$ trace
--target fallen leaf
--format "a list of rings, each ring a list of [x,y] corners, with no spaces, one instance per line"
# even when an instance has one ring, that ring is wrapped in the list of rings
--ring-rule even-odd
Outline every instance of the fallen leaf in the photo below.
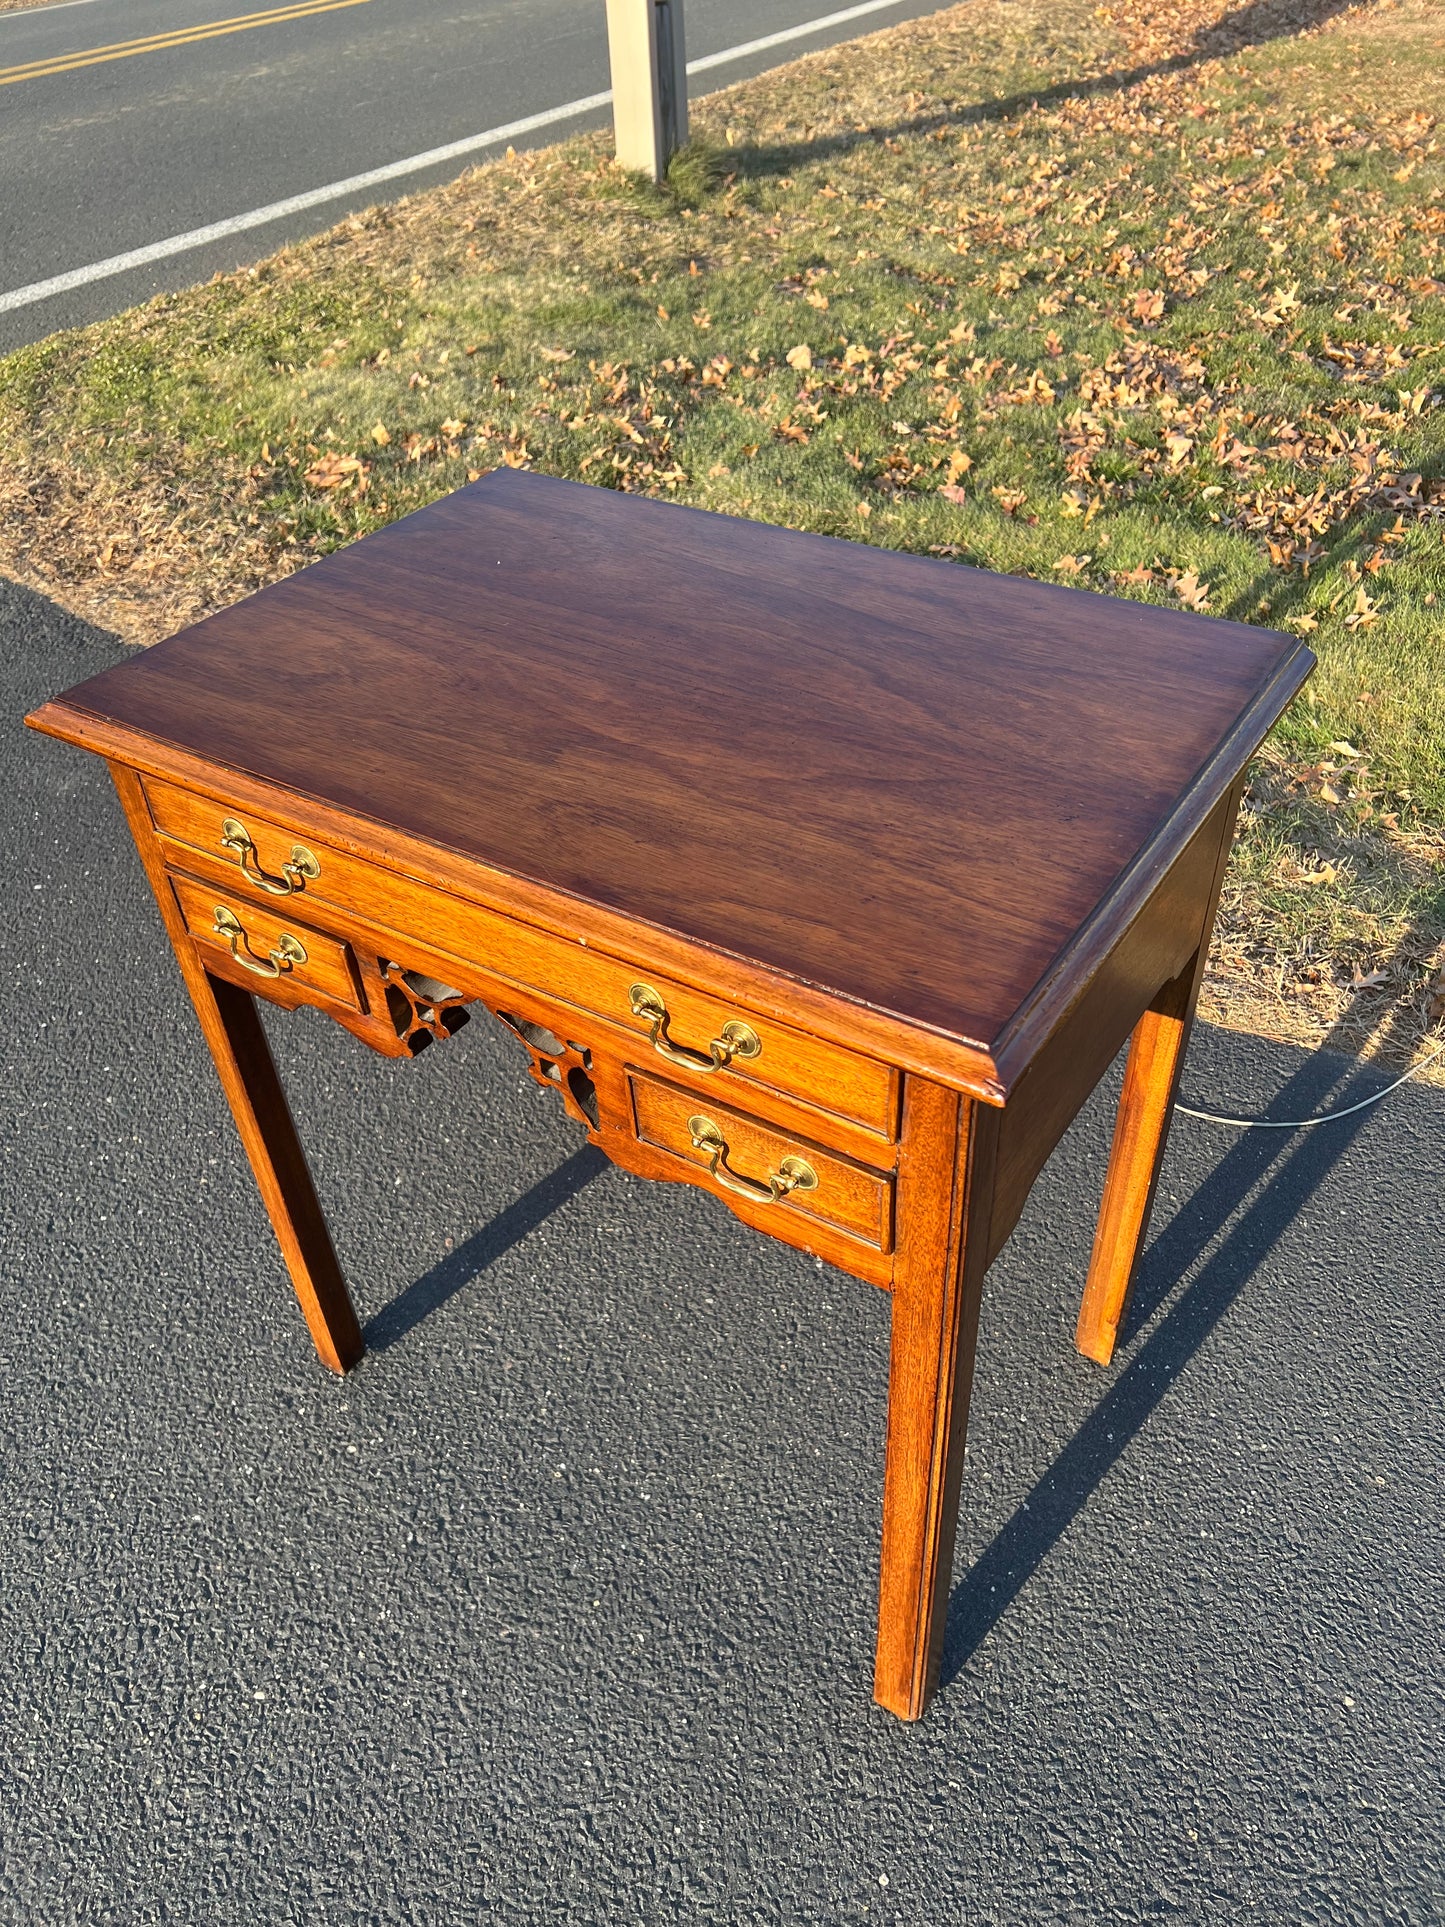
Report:
[[[1357,589],[1354,610],[1344,618],[1346,628],[1352,630],[1369,627],[1378,620],[1379,612],[1374,606],[1366,590],[1362,586]]]
[[[711,315],[706,311],[697,311],[692,314],[693,325],[700,331],[706,331],[712,327]]]
[[[1088,554],[1082,556],[1066,554],[1057,558],[1053,566],[1055,571],[1076,576],[1084,572],[1092,560],[1092,556]]]
[[[543,359],[549,362],[561,364],[568,362],[575,358],[575,352],[564,349],[542,346],[539,351]],[[659,314],[667,318],[660,308]]]
[[[1359,759],[1361,755],[1360,751],[1346,740],[1336,740],[1329,743],[1328,748],[1333,752],[1351,759]]]
[[[964,474],[974,465],[972,457],[962,450],[955,450],[950,455],[947,466],[946,481],[951,485],[959,481]]]
[[[1388,974],[1384,969],[1375,969],[1363,974],[1357,965],[1352,969],[1351,986],[1356,991],[1377,987],[1389,981]]]
[[[941,498],[957,506],[961,506],[965,504],[968,498],[965,490],[960,486],[953,484],[946,484],[939,489],[938,493]]]
[[[356,485],[359,492],[364,492],[367,465],[355,456],[343,456],[335,452],[328,452],[311,465],[305,472],[305,479],[311,486],[325,490],[335,489],[348,484]]]
[[[826,311],[829,306],[829,296],[817,289],[809,291],[805,297],[808,304],[820,311]]]
[[[812,369],[812,361],[811,350],[807,344],[799,344],[790,349],[787,353],[785,358],[788,365],[799,371],[804,371]]]
[[[1166,436],[1165,445],[1170,457],[1171,466],[1178,467],[1186,460],[1195,445],[1192,437],[1179,431],[1172,431]]]
[[[857,515],[862,519],[867,519],[871,517],[872,511],[871,505],[865,502],[859,502],[856,506]]]
[[[384,424],[378,421],[370,432],[371,440],[379,446],[387,446],[391,441],[391,436]]]
[[[468,425],[465,420],[450,418],[440,424],[440,433],[449,440],[456,440],[464,433]]]
[[[1175,595],[1187,608],[1197,611],[1203,610],[1207,605],[1210,585],[1201,581],[1193,569],[1174,578],[1171,585]]]
[[[1133,586],[1144,586],[1153,582],[1154,574],[1152,569],[1141,564],[1130,571],[1117,573],[1115,580],[1120,584],[1127,584]]]

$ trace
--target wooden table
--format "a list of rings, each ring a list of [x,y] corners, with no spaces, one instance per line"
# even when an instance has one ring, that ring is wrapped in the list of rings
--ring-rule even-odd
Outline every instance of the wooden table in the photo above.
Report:
[[[905,1719],[921,1715],[938,1679],[982,1281],[1049,1153],[1125,1039],[1133,1039],[1077,1335],[1084,1353],[1108,1363],[1144,1232],[1248,759],[1314,665],[1307,648],[1270,632],[502,470],[45,704],[29,722],[106,757],[321,1358],[344,1372],[364,1345],[253,1001],[320,1007],[377,1050],[404,1057],[454,1033],[474,1002],[495,1013],[591,1141],[632,1172],[700,1185],[748,1223],[892,1293],[892,1327],[875,1698]]]

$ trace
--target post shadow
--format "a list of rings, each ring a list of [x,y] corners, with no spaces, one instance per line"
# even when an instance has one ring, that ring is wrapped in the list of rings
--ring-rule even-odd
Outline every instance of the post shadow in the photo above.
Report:
[[[608,1165],[606,1157],[593,1145],[587,1142],[422,1276],[416,1279],[371,1319],[362,1332],[368,1349],[381,1352],[394,1345],[581,1190]]]
[[[1165,58],[1062,81],[1040,88],[932,112],[814,140],[743,145],[727,151],[727,167],[743,179],[789,173],[798,166],[904,136],[1004,120],[1032,108],[1053,106],[1072,98],[1089,98],[1118,93],[1152,78],[1184,72],[1211,60],[1319,27],[1356,4],[1356,0],[1252,0],[1199,30],[1190,46]]]
[[[958,1585],[950,1600],[942,1674],[944,1682],[956,1677],[1043,1562],[1293,1221],[1352,1146],[1373,1113],[1365,1110],[1341,1122],[1301,1133],[1245,1131],[1148,1249],[1135,1284],[1121,1339],[1127,1344],[1158,1310],[1200,1251],[1226,1226],[1260,1184],[1264,1185],[1196,1276]],[[1342,1109],[1384,1087],[1392,1073],[1330,1052],[1328,1036],[1320,1050],[1300,1065],[1262,1115],[1285,1118],[1309,1116],[1324,1108]],[[1403,1013],[1393,1012],[1383,1026],[1387,1037],[1403,1023]],[[1419,933],[1411,930],[1399,948],[1407,951]]]

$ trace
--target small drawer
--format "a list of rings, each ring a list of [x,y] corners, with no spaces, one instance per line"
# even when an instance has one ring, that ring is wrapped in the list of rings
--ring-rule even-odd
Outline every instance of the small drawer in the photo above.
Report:
[[[837,1229],[883,1253],[892,1250],[893,1179],[716,1103],[710,1094],[707,1098],[634,1074],[628,1074],[637,1140],[681,1159],[697,1182],[758,1208],[799,1215]]]
[[[212,799],[151,779],[145,786],[152,817],[162,836],[236,866],[238,887],[246,885],[259,896],[281,899],[299,895],[320,883],[322,871],[321,854],[284,827],[248,812],[243,815]]]
[[[172,874],[170,881],[188,930],[206,949],[208,967],[214,958],[224,967],[221,973],[261,994],[287,1002],[326,1002],[357,1012],[364,1010],[358,978],[349,946],[296,920],[285,907],[263,908],[237,895],[226,895],[194,878]]]

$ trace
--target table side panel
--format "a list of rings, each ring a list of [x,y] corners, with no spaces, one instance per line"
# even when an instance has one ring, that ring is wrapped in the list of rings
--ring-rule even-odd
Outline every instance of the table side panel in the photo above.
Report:
[[[989,1260],[996,1256],[1016,1224],[1034,1182],[1058,1142],[1127,1039],[1158,989],[1181,971],[1198,948],[1218,864],[1221,838],[1231,835],[1238,791],[1233,791],[1216,806],[1072,1006],[1063,1013],[1017,1083],[1002,1114],[990,1222]]]

